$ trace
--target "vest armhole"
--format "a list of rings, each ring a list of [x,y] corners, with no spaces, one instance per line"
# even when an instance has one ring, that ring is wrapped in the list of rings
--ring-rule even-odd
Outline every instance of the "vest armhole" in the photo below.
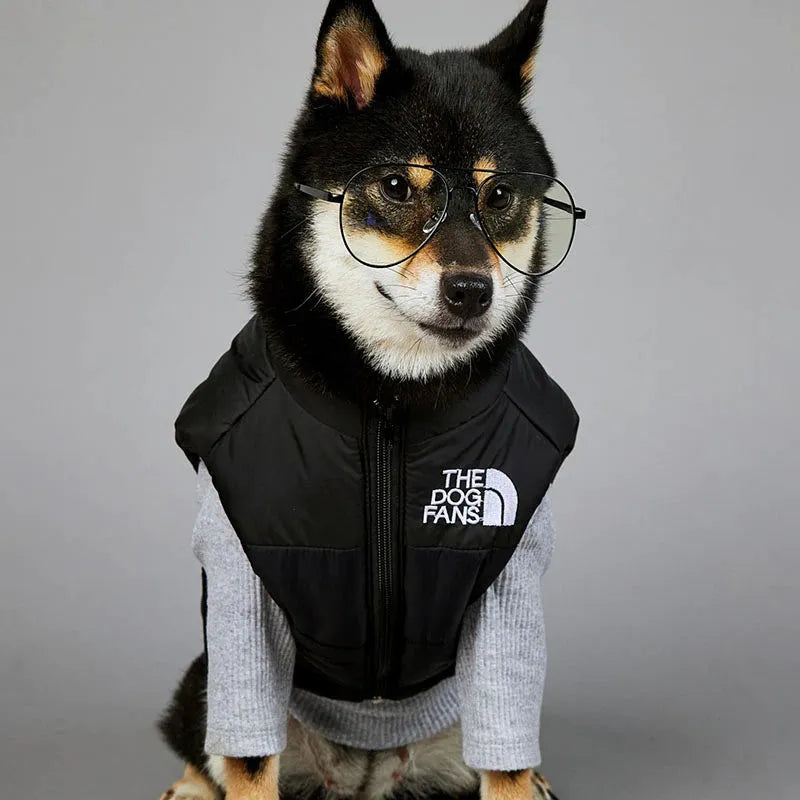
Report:
[[[518,352],[517,359],[513,362],[510,377],[504,389],[504,394],[521,415],[545,438],[560,456],[560,462],[564,461],[575,445],[580,418],[568,395],[548,373],[528,348],[523,345]]]

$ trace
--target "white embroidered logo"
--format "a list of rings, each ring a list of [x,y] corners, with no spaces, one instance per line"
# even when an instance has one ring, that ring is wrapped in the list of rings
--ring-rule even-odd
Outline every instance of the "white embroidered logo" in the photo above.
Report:
[[[518,494],[513,482],[505,473],[495,469],[443,470],[444,488],[433,489],[430,502],[423,510],[423,524],[451,524],[495,526],[513,526],[516,520],[518,504]]]

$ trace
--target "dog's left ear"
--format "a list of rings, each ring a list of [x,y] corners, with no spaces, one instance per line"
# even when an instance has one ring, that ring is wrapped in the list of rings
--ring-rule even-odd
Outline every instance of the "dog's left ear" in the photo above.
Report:
[[[508,27],[487,44],[477,49],[473,53],[477,59],[500,74],[503,79],[519,96],[521,100],[527,95],[534,75],[536,57],[542,33],[547,0],[530,0]]]
[[[321,26],[317,44],[317,61],[313,82],[313,90],[317,95],[345,103],[353,103],[358,110],[362,110],[372,102],[375,96],[377,82],[393,57],[394,50],[384,24],[371,0],[331,0]]]

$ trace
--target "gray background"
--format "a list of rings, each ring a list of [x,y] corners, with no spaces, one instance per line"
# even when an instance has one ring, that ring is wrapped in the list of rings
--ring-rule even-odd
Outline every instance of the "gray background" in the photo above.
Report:
[[[797,310],[800,282],[794,232],[798,225],[798,54],[800,15],[795,0],[552,1],[533,107],[566,181],[590,212],[568,265],[550,279],[529,338],[534,350],[572,396],[584,419],[580,442],[554,490],[560,542],[545,588],[550,658],[543,737],[545,766],[564,800],[704,798],[794,800],[800,795],[800,595]],[[0,11],[0,171],[2,407],[0,590],[0,776],[3,797],[153,799],[178,775],[178,764],[159,744],[151,724],[183,667],[200,647],[198,568],[189,544],[194,508],[194,475],[171,438],[176,411],[250,314],[240,290],[253,233],[276,171],[279,150],[309,77],[322,0],[283,3],[180,0],[3,0]],[[378,2],[396,41],[426,48],[478,44],[511,18],[522,0]]]

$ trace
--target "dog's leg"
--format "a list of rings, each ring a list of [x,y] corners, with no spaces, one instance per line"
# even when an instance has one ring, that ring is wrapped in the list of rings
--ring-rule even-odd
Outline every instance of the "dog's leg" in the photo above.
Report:
[[[204,775],[191,765],[187,765],[183,778],[176,783],[162,795],[161,800],[220,800],[220,793],[208,777]]]
[[[224,758],[225,800],[278,800],[279,759],[277,755],[259,759],[248,759]]]
[[[529,769],[520,771],[506,772],[485,771],[481,772],[481,800],[556,800],[555,795],[552,794],[550,784],[545,778],[535,771]]]
[[[534,797],[537,797],[536,791],[545,800],[559,800],[552,792],[552,788],[550,782],[544,776],[539,773],[534,771],[532,774],[534,786]]]

